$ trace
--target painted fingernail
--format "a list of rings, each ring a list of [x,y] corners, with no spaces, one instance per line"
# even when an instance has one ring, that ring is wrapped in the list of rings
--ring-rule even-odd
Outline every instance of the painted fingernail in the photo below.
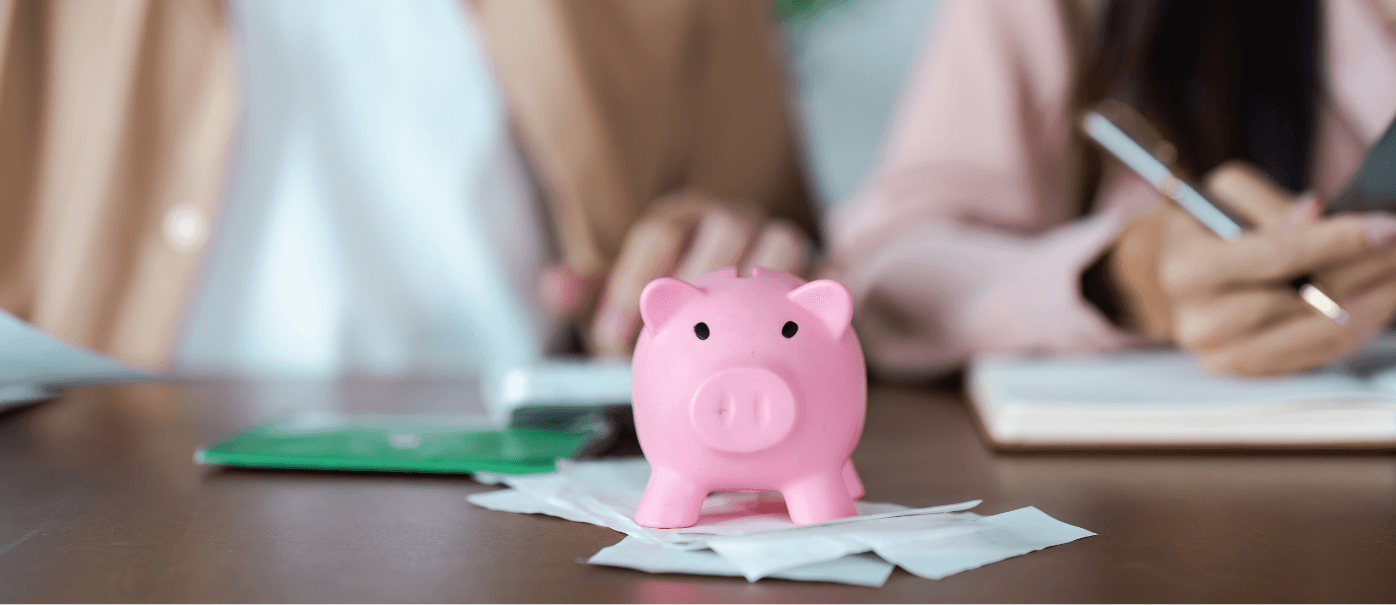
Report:
[[[1396,217],[1378,215],[1365,218],[1365,234],[1372,247],[1383,248],[1389,247],[1396,243]]]

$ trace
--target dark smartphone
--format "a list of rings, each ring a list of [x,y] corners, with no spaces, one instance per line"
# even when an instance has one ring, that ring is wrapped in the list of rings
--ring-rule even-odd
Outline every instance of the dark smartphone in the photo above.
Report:
[[[1396,122],[1393,122],[1368,152],[1361,165],[1342,191],[1328,208],[1328,213],[1385,211],[1396,213]]]

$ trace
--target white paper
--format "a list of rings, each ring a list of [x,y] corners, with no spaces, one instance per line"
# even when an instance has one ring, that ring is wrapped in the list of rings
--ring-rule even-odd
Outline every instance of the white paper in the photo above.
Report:
[[[0,384],[0,410],[29,403],[37,402],[54,396],[54,392],[50,389],[39,385],[27,384]]]
[[[650,470],[641,459],[579,463],[560,460],[558,473],[483,477],[509,485],[511,489],[470,495],[469,502],[492,510],[547,515],[608,527],[629,535],[628,539],[595,555],[589,563],[632,568],[657,574],[666,572],[741,576],[753,581],[768,577],[879,586],[887,577],[873,572],[894,564],[922,577],[935,579],[1096,534],[1061,522],[1032,507],[988,517],[962,511],[978,505],[979,501],[918,509],[898,505],[858,502],[860,516],[801,526],[794,525],[786,515],[783,501],[777,494],[717,493],[706,499],[697,525],[673,531],[641,527],[632,520]]]
[[[937,579],[1006,559],[1096,534],[1056,520],[1035,508],[1028,507],[990,517],[982,517],[969,513],[879,519],[847,528],[821,528],[817,531],[792,530],[760,536],[747,536],[709,541],[709,547],[735,566],[750,580],[768,577],[787,569],[870,551],[918,576]]]
[[[931,579],[939,579],[1006,559],[1091,536],[1096,533],[1055,520],[1033,506],[984,518],[982,522],[989,526],[982,531],[967,533],[928,543],[917,541],[904,541],[875,547],[873,551],[883,558],[920,577]]]
[[[907,542],[929,542],[985,529],[978,515],[946,513],[898,517],[875,518],[841,525],[798,527],[787,530],[753,535],[718,538],[708,541],[707,546],[738,568],[748,580],[755,580],[797,567],[834,560],[850,555],[873,551],[874,545]]]
[[[681,573],[719,576],[740,577],[744,574],[727,560],[709,550],[683,550],[647,543],[633,537],[627,537],[619,543],[602,550],[587,561],[591,564],[627,568],[653,573]],[[769,577],[802,581],[832,582],[871,587],[882,586],[896,566],[874,555],[852,555],[834,560],[786,570]]]
[[[643,458],[612,461],[578,462],[559,460],[558,472],[507,476],[486,476],[487,481],[497,479],[532,499],[513,496],[488,496],[496,492],[470,495],[467,501],[485,508],[507,512],[547,514],[607,527],[652,544],[662,544],[691,549],[705,548],[708,540],[717,536],[744,535],[799,527],[790,521],[782,497],[772,493],[716,493],[705,499],[698,525],[680,529],[657,529],[640,526],[632,520],[649,476],[649,466]],[[901,505],[860,501],[856,504],[859,516],[804,527],[844,524],[888,516],[936,514],[966,510],[977,505],[979,501],[921,509],[910,509]],[[567,510],[566,516],[553,512]]]
[[[490,510],[528,514],[544,514],[561,518],[571,521],[600,525],[594,518],[570,507],[552,504],[515,489],[506,489],[496,491],[473,494],[466,499],[471,503]]]
[[[1105,355],[1060,356],[1039,358],[1015,356],[986,356],[975,359],[972,372],[985,375],[995,385],[997,396],[1007,400],[1040,402],[1057,405],[1112,406],[1127,402],[1134,406],[1163,406],[1174,409],[1314,400],[1357,400],[1390,399],[1375,391],[1373,385],[1336,368],[1295,376],[1264,378],[1221,376],[1209,373],[1190,354],[1170,350],[1159,350],[1118,352]]]
[[[141,379],[144,374],[107,357],[80,348],[57,339],[31,326],[0,308],[0,407],[44,398],[52,393],[49,387],[80,383]]]

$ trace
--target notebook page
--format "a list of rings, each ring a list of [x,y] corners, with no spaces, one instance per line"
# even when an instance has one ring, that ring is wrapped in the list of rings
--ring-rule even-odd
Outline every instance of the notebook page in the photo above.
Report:
[[[1179,409],[1294,401],[1396,398],[1396,387],[1387,395],[1376,389],[1374,385],[1339,367],[1308,374],[1261,379],[1219,376],[1208,373],[1190,355],[1172,350],[1151,350],[1089,356],[1023,357],[992,356],[976,359],[974,371],[993,383],[996,399],[1037,404],[1083,406],[1131,406]]]

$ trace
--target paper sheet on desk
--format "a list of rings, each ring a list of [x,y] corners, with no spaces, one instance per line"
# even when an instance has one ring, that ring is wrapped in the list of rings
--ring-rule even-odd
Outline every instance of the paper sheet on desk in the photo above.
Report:
[[[0,308],[0,407],[51,396],[51,387],[80,383],[139,379],[143,374],[115,361],[64,342],[33,327]]]
[[[744,573],[736,566],[710,550],[681,550],[650,544],[633,537],[627,537],[619,543],[602,550],[588,560],[590,564],[634,569],[650,573],[679,573],[720,576],[743,577]],[[882,586],[896,566],[874,555],[853,555],[835,560],[798,567],[772,574],[771,578],[805,581],[832,582],[873,587]]]
[[[614,529],[630,536],[626,540],[595,555],[589,563],[626,567],[644,571],[744,576],[752,582],[765,576],[879,586],[887,578],[878,574],[865,553],[875,553],[888,573],[894,564],[923,577],[934,579],[1095,534],[1060,522],[1031,507],[991,517],[962,512],[977,505],[979,501],[919,509],[892,504],[858,502],[860,516],[807,526],[792,525],[778,494],[719,493],[706,499],[698,525],[680,530],[663,530],[641,527],[632,520],[650,470],[643,459],[615,461],[578,462],[559,461],[559,472],[524,476],[479,475],[486,482],[499,482],[514,488],[469,496],[469,501],[485,508],[509,512],[545,514]]]

